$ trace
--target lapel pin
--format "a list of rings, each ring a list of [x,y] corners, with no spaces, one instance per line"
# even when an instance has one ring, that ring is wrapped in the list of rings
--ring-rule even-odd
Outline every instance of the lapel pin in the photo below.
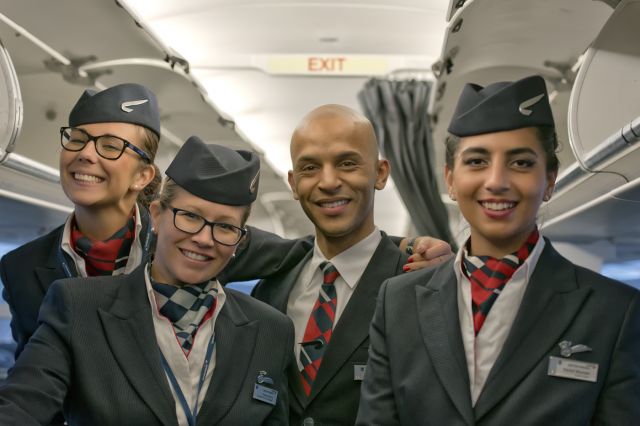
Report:
[[[576,353],[588,352],[592,351],[592,348],[584,344],[580,344],[572,345],[572,341],[564,340],[559,343],[561,357],[562,356],[566,358],[570,357]]]
[[[268,376],[266,371],[260,371],[258,376],[257,379],[257,383],[262,384],[264,383],[265,385],[268,384],[273,385],[274,383],[273,379],[272,378]]]

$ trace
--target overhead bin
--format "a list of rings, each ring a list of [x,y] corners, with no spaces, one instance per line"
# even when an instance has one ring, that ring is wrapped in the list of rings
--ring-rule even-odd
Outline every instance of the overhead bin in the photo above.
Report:
[[[16,142],[20,133],[23,117],[23,109],[19,83],[14,67],[9,54],[0,40],[0,164],[4,161],[9,153],[13,151]]]
[[[640,258],[640,228],[636,219],[640,216],[640,125],[640,42],[640,0],[622,0],[586,52],[572,88],[568,110],[568,128],[572,151],[578,161],[564,170],[557,180],[557,195],[550,205],[555,214],[545,224],[544,233],[555,239],[582,245],[606,244],[614,248],[613,259],[620,261]]]
[[[621,173],[630,179],[640,176],[640,169],[636,167],[620,169],[611,163],[623,155],[633,155],[640,161],[640,152],[629,154],[629,150],[637,150],[637,143],[640,139],[640,70],[640,0],[623,0],[619,4],[592,44],[586,52],[571,92],[568,116],[569,137],[573,151],[583,167],[597,170],[612,164],[611,170]]]
[[[434,65],[434,73],[437,77],[429,109],[433,122],[433,133],[437,159],[441,165],[444,161],[444,141],[446,130],[458,97],[465,83],[472,82],[485,85],[492,82],[518,79],[531,74],[539,74],[545,77],[549,90],[552,94],[552,105],[561,143],[568,146],[559,153],[562,168],[572,164],[575,160],[569,147],[566,121],[570,91],[573,78],[572,67],[589,46],[613,12],[612,7],[604,2],[575,0],[532,1],[526,0],[450,0],[449,19],[440,58]],[[440,175],[440,189],[445,187]]]

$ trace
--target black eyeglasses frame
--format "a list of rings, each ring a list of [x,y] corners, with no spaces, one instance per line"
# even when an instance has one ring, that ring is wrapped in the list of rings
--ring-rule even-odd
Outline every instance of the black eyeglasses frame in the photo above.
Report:
[[[93,141],[97,154],[103,158],[114,161],[119,159],[127,148],[130,149],[136,153],[146,162],[150,164],[151,160],[147,153],[132,143],[125,139],[115,135],[109,134],[105,134],[94,136],[83,129],[76,127],[68,126],[60,128],[60,142],[63,149],[72,152],[78,152],[83,150],[89,142]],[[118,156],[114,158],[106,157],[98,150],[97,143],[98,139],[106,136],[117,139],[123,142],[123,147]],[[87,140],[81,148],[77,149],[69,149],[64,143],[64,132],[71,129],[79,131],[87,136]]]
[[[242,239],[247,233],[246,228],[239,227],[225,222],[219,222],[209,221],[203,217],[197,214],[187,210],[169,206],[169,207],[173,213],[173,221],[174,227],[182,232],[193,235],[197,234],[202,231],[203,228],[208,225],[211,230],[211,236],[214,241],[222,245],[230,247],[236,246]],[[187,231],[177,226],[176,221],[176,217],[179,212],[185,212],[192,215],[199,217],[203,221],[203,225],[196,231],[193,232]],[[235,243],[229,244],[222,242],[215,238],[214,233],[214,227],[218,225],[222,225],[232,227],[240,232],[238,239]]]

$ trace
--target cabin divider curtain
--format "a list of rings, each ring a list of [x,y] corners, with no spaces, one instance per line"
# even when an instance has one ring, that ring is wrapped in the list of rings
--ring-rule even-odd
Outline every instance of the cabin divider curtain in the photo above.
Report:
[[[366,116],[373,124],[380,149],[384,157],[388,159],[391,165],[391,174],[416,229],[419,235],[427,235],[447,241],[453,246],[454,242],[450,232],[448,214],[437,187],[436,173],[443,173],[434,169],[435,161],[431,128],[427,111],[432,84],[428,81],[420,80],[410,80],[394,81],[383,79],[369,79],[358,94],[358,100]]]

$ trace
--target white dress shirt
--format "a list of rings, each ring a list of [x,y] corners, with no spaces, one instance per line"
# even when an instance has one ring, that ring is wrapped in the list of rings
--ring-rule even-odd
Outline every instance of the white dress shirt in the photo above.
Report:
[[[138,267],[142,261],[143,253],[140,238],[140,232],[142,227],[142,223],[137,203],[134,208],[135,220],[135,236],[130,250],[128,259],[125,267],[114,271],[112,275],[128,274]],[[79,277],[87,278],[86,266],[84,258],[77,253],[71,246],[71,227],[74,216],[71,214],[66,221],[61,241],[61,249],[70,256],[74,263]]]
[[[149,277],[149,267],[146,267],[145,280],[148,296],[152,309],[153,324],[158,345],[173,372],[191,410],[195,407],[197,391],[201,372],[210,338],[214,335],[215,322],[225,302],[226,298],[223,288],[216,280],[213,287],[218,289],[216,300],[216,305],[213,315],[201,324],[194,338],[194,342],[188,357],[184,353],[175,334],[172,323],[159,312],[154,293]],[[199,410],[203,402],[216,365],[216,348],[213,353],[197,402]],[[188,426],[187,417],[168,378],[165,374],[169,386],[174,397],[176,414],[179,426]]]
[[[289,296],[287,307],[287,314],[294,324],[295,330],[295,343],[294,350],[299,369],[303,370],[299,359],[300,350],[308,320],[319,293],[323,280],[323,274],[319,267],[322,262],[329,260],[340,274],[334,283],[337,300],[333,329],[337,324],[370,260],[382,239],[380,232],[376,227],[373,232],[356,244],[331,259],[326,259],[318,246],[316,241],[312,257],[303,268]]]
[[[485,384],[487,378],[505,342],[514,321],[531,276],[545,244],[544,240],[541,236],[526,260],[514,273],[492,306],[477,336],[475,336],[472,309],[471,283],[462,270],[462,257],[466,249],[464,245],[458,252],[454,263],[454,267],[458,285],[458,312],[470,383],[472,402],[474,406]]]

